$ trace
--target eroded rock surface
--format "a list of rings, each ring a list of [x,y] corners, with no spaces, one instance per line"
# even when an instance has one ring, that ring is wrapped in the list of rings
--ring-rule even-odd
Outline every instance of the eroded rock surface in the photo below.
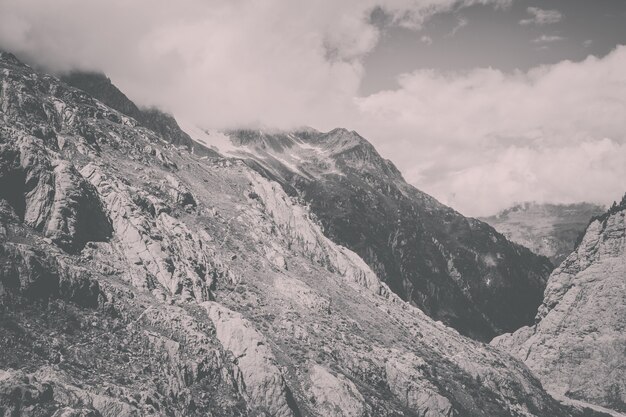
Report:
[[[551,275],[545,292],[544,301],[538,312],[535,325],[495,339],[491,344],[507,350],[523,360],[541,379],[544,385],[556,394],[593,403],[624,412],[626,407],[626,197],[621,203],[591,222],[576,249]]]
[[[290,132],[272,132],[245,130],[226,132],[227,137],[215,142],[231,155],[239,157],[267,178],[279,183],[285,191],[307,204],[328,238],[357,254],[394,293],[417,306],[433,318],[453,327],[464,334],[486,342],[495,336],[531,323],[541,301],[547,278],[553,267],[547,259],[511,242],[488,225],[478,220],[465,217],[407,183],[393,164],[381,157],[371,144],[357,133],[342,128],[323,133],[310,128]],[[202,143],[211,143],[215,136],[201,137]]]

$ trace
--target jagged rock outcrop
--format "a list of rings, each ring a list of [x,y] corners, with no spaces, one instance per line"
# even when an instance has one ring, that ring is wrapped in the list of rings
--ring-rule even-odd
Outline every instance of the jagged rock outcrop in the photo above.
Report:
[[[48,154],[36,138],[27,136],[22,136],[10,142],[5,137],[0,144],[0,152],[3,156],[0,177],[0,193],[13,208],[16,214],[23,219],[25,223],[42,233],[68,252],[80,251],[88,241],[105,241],[111,236],[111,227],[108,219],[104,213],[98,195],[90,184],[84,180],[69,161],[56,159],[54,154]]]
[[[279,417],[291,417],[299,415],[297,407],[288,388],[267,340],[254,327],[251,323],[244,319],[241,315],[213,302],[206,302],[204,306],[209,317],[215,326],[217,338],[225,349],[232,353],[234,365],[240,371],[242,389],[254,406],[260,410],[265,410],[269,415]]]
[[[573,251],[576,244],[581,235],[585,230],[591,218],[604,212],[605,208],[596,204],[587,203],[567,204],[542,204],[531,202],[521,203],[492,216],[479,219],[488,223],[510,240],[530,249],[535,253],[548,257],[556,267]]]
[[[310,370],[310,377],[311,389],[315,405],[322,414],[331,417],[361,417],[365,415],[365,400],[354,384],[344,376],[340,374],[336,376],[323,367],[315,364]]]
[[[18,203],[25,194],[10,192],[0,195],[0,367],[0,379],[0,413],[57,415],[132,416],[318,416],[331,414],[346,416],[549,416],[564,417],[584,414],[551,398],[522,363],[494,348],[466,338],[399,298],[357,254],[327,238],[307,207],[239,160],[221,157],[206,158],[173,145],[132,118],[49,76],[40,74],[3,52],[0,56],[0,144],[8,151],[0,153],[2,174],[21,167],[20,143],[33,145],[33,181],[12,180],[38,190],[35,207],[28,221]],[[66,252],[62,240],[45,237],[43,226],[54,211],[56,197],[44,191],[55,188],[55,167],[74,185],[64,194],[71,201],[95,196],[110,227],[110,236]],[[38,400],[29,405],[3,393],[30,383]],[[192,197],[196,207],[188,210],[179,197]]]
[[[436,320],[440,320],[464,334],[482,340],[489,340],[494,336],[531,323],[541,299],[547,277],[552,269],[550,262],[507,240],[485,223],[465,217],[406,183],[394,165],[380,156],[371,144],[355,132],[339,129],[324,133],[309,128],[290,132],[239,131],[226,132],[232,142],[227,149],[228,154],[245,159],[249,165],[268,178],[277,181],[290,195],[297,196],[308,205],[328,238],[358,254],[382,280],[397,294],[416,305]],[[199,139],[209,144],[216,137],[208,135]]]
[[[624,412],[626,407],[626,196],[620,203],[615,205],[606,213],[593,219],[577,247],[551,275],[534,326],[523,328],[512,334],[504,335],[495,339],[491,344],[508,351],[520,358],[539,376],[546,387],[555,394],[593,403]]]

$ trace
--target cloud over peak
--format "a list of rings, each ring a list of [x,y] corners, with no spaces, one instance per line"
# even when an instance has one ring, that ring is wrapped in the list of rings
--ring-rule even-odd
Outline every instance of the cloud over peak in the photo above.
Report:
[[[338,126],[358,131],[374,143],[383,155],[396,163],[409,181],[468,215],[490,214],[516,201],[545,199],[562,203],[590,199],[604,203],[622,194],[626,169],[626,50],[623,46],[603,58],[590,57],[580,62],[563,62],[522,72],[506,73],[486,67],[453,74],[424,69],[399,76],[399,87],[365,96],[358,95],[365,71],[363,60],[381,40],[381,29],[372,22],[372,12],[380,9],[393,25],[417,29],[435,14],[481,3],[506,8],[510,0],[362,0],[295,2],[288,0],[181,0],[177,2],[162,0],[93,0],[1,0],[0,5],[0,47],[56,72],[75,68],[104,71],[128,96],[141,105],[155,105],[206,128],[265,126],[285,128],[309,125],[326,131]],[[561,20],[560,12],[530,9],[534,24],[541,25]],[[545,34],[536,45],[544,46],[559,39]],[[433,39],[424,35],[416,41],[427,46]]]

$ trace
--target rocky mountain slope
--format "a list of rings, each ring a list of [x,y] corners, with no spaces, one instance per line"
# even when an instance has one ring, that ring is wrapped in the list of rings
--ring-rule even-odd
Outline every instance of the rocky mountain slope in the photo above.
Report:
[[[322,225],[326,236],[356,252],[396,294],[417,306],[433,318],[453,327],[463,334],[482,340],[489,340],[494,336],[531,323],[541,300],[547,277],[553,268],[549,261],[516,244],[512,243],[484,222],[465,217],[406,183],[394,165],[381,157],[370,143],[356,133],[341,128],[324,133],[308,128],[290,132],[234,131],[224,133],[192,134],[193,138],[207,145],[218,144],[223,151],[246,160],[249,165],[268,178],[279,182],[287,192],[305,202]]]
[[[101,73],[80,71],[72,71],[61,76],[62,81],[84,91],[108,106],[126,115],[131,117],[169,142],[175,145],[183,145],[193,152],[202,155],[217,156],[214,152],[191,139],[188,134],[181,129],[174,117],[155,108],[140,108],[115,86],[107,76]]]
[[[569,416],[596,415],[593,411],[562,405],[550,397],[522,363],[495,348],[464,337],[396,297],[356,253],[327,239],[307,208],[269,180],[236,159],[200,156],[173,145],[135,120],[48,75],[38,74],[7,53],[0,56],[0,415],[56,416],[427,416]]]
[[[550,276],[542,305],[538,313],[535,326],[525,327],[512,334],[504,335],[495,339],[492,344],[510,352],[520,358],[537,374],[548,389],[556,394],[605,406],[626,413],[626,195],[619,204],[615,204],[607,213],[593,219],[577,247]]]
[[[562,204],[544,204],[529,202],[516,205],[493,216],[479,219],[492,226],[510,240],[531,249],[535,253],[548,257],[556,267],[573,251],[576,244],[581,235],[585,230],[591,218],[605,212],[605,208],[592,203]]]

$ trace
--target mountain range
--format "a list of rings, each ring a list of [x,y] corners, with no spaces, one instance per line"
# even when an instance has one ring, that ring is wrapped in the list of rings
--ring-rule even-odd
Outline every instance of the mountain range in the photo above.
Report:
[[[559,265],[574,249],[578,240],[580,239],[591,219],[604,213],[607,209],[601,205],[589,203],[559,204],[527,202],[515,205],[493,216],[480,219],[491,225],[510,240],[529,248],[535,253],[548,257],[555,266]]]
[[[357,133],[339,129],[324,133],[307,128],[292,132],[234,131],[199,135],[186,133],[171,116],[161,112],[150,118],[122,94],[106,95],[114,86],[108,81],[74,87],[54,76],[38,72],[4,51],[0,56],[0,356],[0,410],[4,415],[71,416],[209,415],[222,416],[607,416],[585,401],[620,409],[580,390],[573,395],[577,402],[554,398],[524,362],[508,354],[507,334],[486,345],[494,335],[534,328],[535,316],[544,323],[556,296],[545,300],[559,281],[548,260],[510,241],[483,222],[465,217],[404,182],[398,170]],[[618,207],[590,224],[599,243],[611,235],[620,243]],[[607,256],[623,264],[622,246],[608,242]],[[214,138],[229,145],[222,153],[210,148]],[[618,348],[604,351],[616,362],[624,355]],[[620,316],[605,325],[620,334]],[[620,398],[620,384],[608,390],[613,400]],[[595,253],[590,238],[578,246]],[[78,85],[79,73],[64,79]],[[591,265],[605,258],[588,257]]]

